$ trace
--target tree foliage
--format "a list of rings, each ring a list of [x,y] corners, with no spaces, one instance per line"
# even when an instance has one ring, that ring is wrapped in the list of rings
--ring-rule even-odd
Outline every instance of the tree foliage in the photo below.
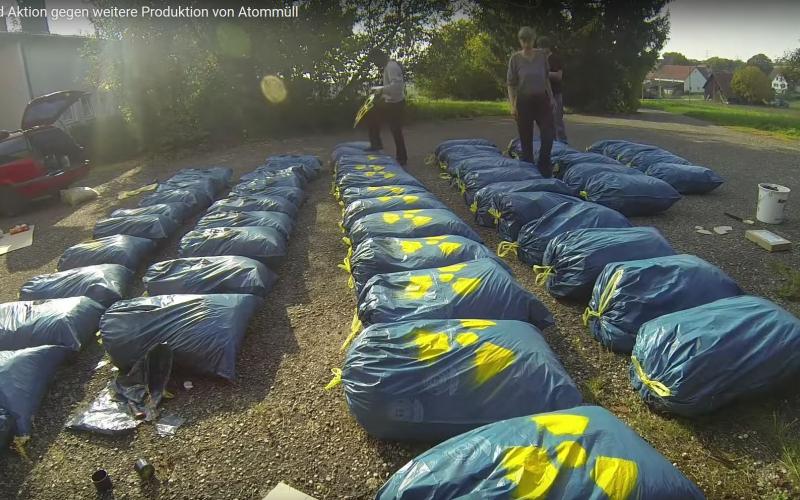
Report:
[[[765,75],[769,75],[772,71],[774,67],[773,61],[769,57],[762,53],[760,53],[753,56],[747,60],[746,65],[749,66],[755,66],[759,68]]]
[[[746,65],[743,61],[717,57],[710,57],[704,61],[704,64],[710,68],[713,72],[726,71],[733,72]]]
[[[781,65],[782,72],[787,80],[790,88],[794,88],[800,85],[800,47],[786,53],[779,61]]]
[[[678,65],[696,65],[700,64],[700,61],[693,59],[689,59],[683,54],[679,52],[665,52],[662,56],[663,64]]]
[[[762,103],[769,100],[773,97],[773,91],[769,78],[756,66],[745,66],[734,73],[731,83],[731,87],[734,93],[745,102],[750,103]]]
[[[505,68],[510,55],[519,48],[516,35],[520,25],[530,25],[541,35],[548,35],[553,41],[564,62],[564,99],[570,106],[591,111],[634,111],[637,107],[644,75],[653,67],[666,40],[669,27],[668,16],[660,14],[667,0],[600,0],[591,2],[547,0],[508,2],[478,0],[472,11],[479,27],[488,34],[488,45],[493,55],[490,69],[501,84],[505,85]]]

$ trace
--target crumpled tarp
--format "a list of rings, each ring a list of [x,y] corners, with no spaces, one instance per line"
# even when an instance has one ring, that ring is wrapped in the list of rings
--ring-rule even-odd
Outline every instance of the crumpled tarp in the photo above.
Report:
[[[345,260],[343,267],[351,273],[356,294],[360,292],[366,282],[375,275],[403,271],[441,267],[481,258],[491,258],[506,266],[504,262],[495,255],[484,245],[468,238],[454,235],[443,235],[424,238],[403,238],[383,237],[369,238],[361,242]]]
[[[294,227],[294,221],[290,216],[282,212],[266,211],[256,211],[240,212],[236,211],[228,212],[217,211],[205,215],[199,219],[195,226],[195,230],[201,230],[213,228],[253,226],[260,227],[269,227],[278,230],[284,237],[288,238]]]
[[[765,298],[743,295],[719,300],[693,308],[664,315],[643,324],[638,333],[632,355],[631,382],[645,402],[654,407],[685,416],[693,416],[708,413],[740,397],[764,394],[783,381],[795,379],[800,372],[800,319]]]
[[[540,218],[532,220],[521,228],[516,243],[510,246],[516,247],[516,252],[519,260],[529,265],[536,265],[541,264],[547,245],[553,237],[565,232],[580,229],[599,227],[612,228],[626,228],[632,226],[626,217],[618,212],[597,204],[588,202],[575,204],[566,203],[557,206],[546,213]]]
[[[143,281],[149,295],[190,294],[227,293],[257,295],[263,297],[270,291],[278,276],[263,264],[253,259],[239,256],[224,255],[218,256],[183,258],[159,262],[151,266],[144,275]]]
[[[551,295],[560,298],[582,299],[589,296],[596,280],[607,264],[614,262],[674,255],[674,250],[658,230],[652,227],[630,227],[628,228],[593,228],[576,230],[563,233],[552,238],[546,248],[541,266],[534,267],[539,282],[543,281]]]
[[[681,194],[704,194],[712,191],[724,183],[724,179],[710,169],[702,166],[667,163],[653,163],[645,172],[646,174],[660,179],[668,183]]]
[[[61,346],[45,345],[9,351],[0,351],[0,410],[6,409],[5,419],[0,411],[0,427],[12,428],[12,432],[0,433],[0,449],[5,449],[10,438],[14,435],[22,437],[29,436],[32,429],[32,421],[46,390],[56,371],[72,352],[69,348]],[[6,420],[4,426],[2,420]]]
[[[55,273],[35,276],[22,285],[19,295],[21,300],[38,300],[85,296],[107,307],[124,297],[134,276],[134,272],[123,266],[115,264],[101,264],[76,268]]]
[[[443,320],[422,320],[374,325],[364,330],[348,351],[342,370],[342,384],[350,411],[369,434],[381,439],[395,440],[438,441],[499,420],[541,412],[570,408],[582,403],[582,395],[538,330],[530,324],[519,321],[475,319],[447,319]]]
[[[448,207],[431,194],[419,193],[421,194],[413,194],[393,196],[383,196],[372,198],[367,198],[354,201],[345,207],[342,217],[342,227],[348,231],[355,221],[369,214],[384,212],[403,210],[420,209],[446,209]]]
[[[657,178],[645,175],[625,175],[614,173],[600,173],[590,178],[581,194],[584,199],[606,206],[628,216],[640,216],[653,215],[665,211],[681,199],[681,195],[668,183]]]
[[[118,264],[135,271],[148,255],[155,250],[156,244],[153,240],[127,235],[114,235],[74,245],[66,249],[60,258],[57,267],[58,271],[63,271],[80,267],[102,264]]]
[[[97,331],[100,318],[106,308],[88,297],[70,297],[40,301],[20,301],[0,304],[0,351],[7,351],[43,345],[60,345],[79,352],[83,344],[90,341]]]
[[[166,191],[158,191],[145,196],[139,201],[138,206],[142,207],[151,205],[177,202],[184,203],[190,206],[193,214],[208,207],[212,203],[213,198],[203,191],[198,189],[171,189]]]
[[[359,219],[351,226],[348,237],[352,246],[356,246],[362,241],[369,237],[390,236],[404,238],[409,238],[435,236],[451,234],[463,236],[481,243],[481,239],[473,229],[449,210],[439,209],[420,209],[416,210],[409,210],[385,212],[367,215]]]
[[[175,219],[162,215],[152,214],[150,215],[142,215],[118,217],[112,217],[99,220],[94,227],[93,238],[98,239],[110,236],[121,234],[154,240],[161,240],[169,238],[177,231],[179,224]]]
[[[584,315],[584,322],[588,324],[590,333],[605,346],[616,352],[631,353],[639,329],[645,322],[663,315],[698,306],[724,298],[743,294],[739,285],[719,268],[694,255],[674,255],[653,258],[611,263],[605,266],[594,285],[591,299]]]
[[[598,406],[579,406],[571,409],[504,420],[464,433],[426,451],[409,462],[388,479],[376,495],[376,500],[406,500],[507,499],[514,498],[537,499],[683,499],[705,499],[702,491],[635,432],[607,410]]]
[[[174,202],[170,203],[164,203],[128,209],[117,209],[111,212],[109,217],[114,218],[127,217],[143,215],[162,215],[171,218],[177,223],[181,223],[188,219],[193,214],[193,207],[186,203],[180,202]]]
[[[227,227],[188,231],[178,244],[178,253],[180,257],[197,257],[231,255],[253,258],[267,265],[275,265],[287,253],[287,240],[280,231],[270,227],[262,227],[247,226],[243,227]]]
[[[281,196],[267,195],[259,195],[257,196],[233,196],[216,201],[207,211],[207,213],[218,212],[272,211],[285,213],[295,219],[299,208],[293,202],[286,198]]]
[[[483,258],[443,267],[375,275],[367,282],[359,295],[358,317],[365,324],[373,324],[418,319],[441,319],[467,317],[485,319],[504,319],[526,321],[542,329],[554,325],[553,316],[537,297],[520,285],[508,270],[493,259]]]
[[[495,213],[498,233],[501,239],[508,241],[516,241],[520,228],[532,220],[540,218],[549,210],[562,203],[586,203],[579,198],[551,192],[542,191],[538,192],[520,192],[503,194],[497,198],[497,209]]]
[[[344,207],[357,200],[367,198],[372,198],[384,196],[397,196],[415,194],[425,194],[430,192],[426,189],[418,186],[394,185],[387,185],[383,186],[377,186],[355,187],[348,188],[342,191],[340,195],[341,197],[340,204]]]
[[[469,172],[464,175],[461,181],[460,187],[466,203],[468,206],[472,204],[474,198],[474,194],[480,189],[490,184],[498,182],[520,181],[524,181],[543,178],[537,168],[528,169],[518,168],[491,168],[493,169],[475,170]]]
[[[217,376],[232,381],[235,377],[236,358],[250,319],[262,302],[258,296],[243,294],[213,294],[201,295],[190,294],[186,295],[165,295],[137,298],[119,302],[107,310],[99,323],[103,344],[112,361],[121,371],[126,372],[153,346],[160,343],[167,343],[173,351],[175,367],[194,373]]]
[[[592,177],[601,173],[613,173],[623,175],[644,175],[639,170],[619,164],[601,163],[580,163],[572,166],[563,176],[563,180],[569,187],[578,191],[585,189],[586,184]]]
[[[474,215],[477,224],[488,227],[495,227],[496,223],[492,213],[498,211],[498,201],[500,196],[506,193],[521,192],[550,192],[573,196],[577,196],[578,192],[570,188],[561,180],[553,178],[543,178],[524,181],[516,181],[492,183],[480,189],[474,194],[472,203],[469,208]]]

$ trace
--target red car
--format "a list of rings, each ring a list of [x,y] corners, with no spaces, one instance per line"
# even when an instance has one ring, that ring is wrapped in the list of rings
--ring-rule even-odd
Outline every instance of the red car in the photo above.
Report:
[[[80,91],[61,91],[35,98],[28,104],[22,118],[21,129],[13,132],[0,131],[0,215],[14,215],[20,212],[30,200],[54,194],[88,174],[89,162],[85,156],[84,151],[66,131],[54,124],[68,108],[88,93]]]

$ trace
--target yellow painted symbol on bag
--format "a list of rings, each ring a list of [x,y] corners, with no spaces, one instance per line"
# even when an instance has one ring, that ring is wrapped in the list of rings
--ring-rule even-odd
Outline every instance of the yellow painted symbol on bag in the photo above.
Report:
[[[548,415],[539,415],[532,417],[532,421],[545,430],[554,435],[582,435],[588,426],[589,422],[589,418],[581,415],[559,414],[552,414]]]
[[[384,212],[382,215],[383,221],[387,223],[388,224],[394,224],[401,220],[401,216],[395,213],[391,212]]]
[[[458,272],[465,268],[468,265],[464,263],[458,263],[451,265],[438,268],[437,269],[438,271],[443,272]]]
[[[457,295],[466,296],[471,294],[475,292],[480,286],[482,279],[480,278],[458,278],[452,286],[453,290]]]
[[[501,460],[501,465],[506,471],[505,477],[517,486],[512,493],[512,498],[525,499],[539,499],[545,497],[556,480],[559,470],[551,462],[546,449],[535,446],[518,446],[507,449]]]
[[[451,350],[448,337],[446,333],[436,333],[424,331],[419,331],[416,335],[414,342],[419,347],[418,358],[421,361],[432,361]]]
[[[477,342],[479,338],[477,334],[473,332],[465,332],[457,335],[456,340],[461,346],[465,347],[473,344]]]
[[[599,456],[595,459],[594,467],[591,472],[591,477],[595,482],[606,494],[610,500],[623,500],[627,499],[635,487],[638,475],[638,466],[636,462],[619,458]]]
[[[585,449],[576,441],[563,441],[556,446],[556,454],[558,463],[570,467],[575,468],[583,466],[586,464],[588,455]]]
[[[462,327],[469,329],[473,329],[482,330],[497,325],[496,321],[481,319],[462,319],[460,320]]]
[[[423,243],[418,241],[402,240],[401,239],[400,244],[403,253],[407,255],[407,254],[411,254],[416,252],[423,248]]]
[[[477,348],[475,353],[476,381],[480,386],[510,366],[515,360],[516,356],[511,350],[497,345],[490,342],[486,342]]]
[[[433,285],[433,277],[429,275],[418,275],[409,277],[409,282],[405,289],[405,296],[410,299],[418,300],[423,298],[427,292]]]
[[[447,256],[454,252],[463,245],[461,243],[453,242],[443,242],[438,245],[439,249],[440,249],[443,255]]]

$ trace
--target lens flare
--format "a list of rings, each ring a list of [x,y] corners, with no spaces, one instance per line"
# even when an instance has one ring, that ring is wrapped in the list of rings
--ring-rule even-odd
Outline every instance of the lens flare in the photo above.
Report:
[[[279,103],[284,101],[287,96],[287,90],[283,81],[280,77],[273,75],[268,75],[261,79],[261,91],[267,100],[272,103]]]

